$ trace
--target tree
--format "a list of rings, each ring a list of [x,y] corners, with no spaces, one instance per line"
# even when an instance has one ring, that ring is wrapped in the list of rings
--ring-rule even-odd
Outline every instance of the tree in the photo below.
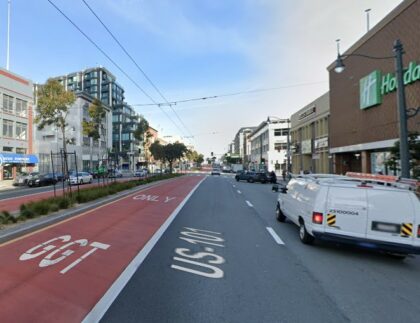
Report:
[[[182,143],[177,142],[173,144],[168,144],[164,146],[163,145],[164,149],[165,160],[169,163],[170,173],[172,173],[173,166],[173,162],[178,159],[182,158],[184,155],[188,150],[186,146]]]
[[[95,98],[88,110],[90,120],[83,120],[82,124],[83,128],[83,134],[90,138],[90,167],[92,171],[92,149],[93,141],[99,141],[103,127],[103,120],[106,115],[106,111],[101,101]]]
[[[143,148],[145,155],[146,163],[147,161],[147,147],[149,143],[149,140],[152,136],[148,130],[150,127],[148,121],[142,116],[140,116],[140,120],[137,124],[136,128],[133,134],[134,138],[140,142],[142,143]],[[139,152],[140,154],[140,150],[139,148]]]
[[[69,108],[76,100],[74,93],[65,90],[58,80],[49,79],[46,84],[40,87],[37,92],[37,105],[36,110],[37,114],[34,120],[37,125],[38,130],[41,130],[48,126],[52,125],[61,130],[63,142],[63,150],[66,157],[67,149],[66,143],[72,143],[74,139],[66,139],[66,129],[68,125],[67,120],[66,122],[69,112]]]
[[[173,144],[161,145],[157,140],[149,148],[152,155],[154,159],[169,163],[170,173],[172,173],[173,166],[173,162],[178,159],[182,158],[187,151],[186,146],[182,143],[177,142]]]
[[[155,141],[155,142],[151,144],[149,148],[150,152],[154,159],[163,162],[165,161],[165,157],[163,145],[161,145],[159,141]]]
[[[196,161],[198,167],[200,165],[204,162],[204,158],[203,154],[199,154],[194,160],[195,163]]]
[[[410,157],[410,170],[412,170],[414,178],[420,178],[420,167],[419,163],[420,159],[420,140],[418,139],[419,133],[417,132],[411,132],[408,136],[408,142]],[[398,170],[400,170],[399,164],[400,156],[400,143],[398,140],[390,150],[391,156],[385,163],[393,172],[395,176]]]

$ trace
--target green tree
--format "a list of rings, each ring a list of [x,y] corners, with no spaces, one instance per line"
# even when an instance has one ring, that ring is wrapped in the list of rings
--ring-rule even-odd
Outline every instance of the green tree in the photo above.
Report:
[[[65,155],[67,152],[67,144],[73,142],[73,138],[67,139],[66,134],[66,129],[68,125],[67,120],[69,112],[69,108],[76,100],[74,93],[65,90],[58,80],[49,79],[45,85],[39,87],[37,94],[37,99],[36,116],[34,120],[39,130],[43,129],[47,126],[54,126],[61,131],[63,142],[63,148]]]
[[[100,100],[95,99],[89,107],[88,112],[90,120],[83,120],[82,124],[83,130],[84,135],[90,138],[90,167],[92,171],[92,154],[93,154],[92,150],[93,142],[97,141],[101,138],[101,134],[103,130],[103,120],[106,116],[106,112],[105,108]]]
[[[419,179],[420,177],[420,140],[418,139],[419,133],[417,132],[410,132],[408,138],[408,142],[410,157],[410,169],[413,173],[413,177]],[[398,140],[390,150],[391,156],[385,163],[393,172],[395,176],[397,172],[400,169],[399,165],[400,155],[400,143]]]
[[[165,160],[169,163],[170,173],[172,173],[173,166],[173,162],[178,159],[182,158],[188,150],[186,146],[182,143],[177,142],[173,144],[168,144],[164,146],[164,152]]]
[[[194,160],[195,164],[196,162],[198,167],[199,166],[204,162],[204,158],[203,154],[199,154]]]
[[[154,159],[162,162],[163,164],[165,161],[165,157],[163,145],[161,145],[159,141],[156,141],[150,145],[149,150]]]
[[[149,140],[152,136],[149,131],[148,131],[150,127],[148,121],[142,116],[140,116],[140,119],[133,134],[134,138],[140,142],[144,152],[146,163],[148,159],[147,154],[147,148],[149,144]],[[140,149],[139,147],[139,153],[141,153]]]

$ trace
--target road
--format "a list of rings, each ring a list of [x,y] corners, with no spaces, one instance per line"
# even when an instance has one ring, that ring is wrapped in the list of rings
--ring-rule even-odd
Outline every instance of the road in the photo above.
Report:
[[[420,258],[414,257],[401,261],[373,252],[321,243],[311,246],[303,245],[299,240],[297,227],[290,223],[277,223],[274,216],[276,194],[271,192],[271,185],[237,183],[230,177],[207,177],[185,206],[105,315],[102,322],[364,322],[418,322],[420,317],[419,288]],[[196,264],[191,261],[213,266],[224,272],[222,277],[214,278],[202,275],[212,273],[217,276],[220,272]],[[272,228],[284,244],[278,244],[266,228]],[[186,241],[190,236],[197,241]],[[224,245],[217,246],[209,243]]]
[[[54,322],[97,322],[102,316],[102,322],[400,322],[418,322],[420,307],[418,300],[420,257],[410,257],[403,261],[369,251],[317,242],[314,246],[303,245],[299,240],[297,227],[290,223],[277,223],[274,214],[276,196],[269,185],[235,182],[231,176],[201,176],[193,175],[166,181],[70,219],[0,246],[0,316],[3,322],[31,321]]]

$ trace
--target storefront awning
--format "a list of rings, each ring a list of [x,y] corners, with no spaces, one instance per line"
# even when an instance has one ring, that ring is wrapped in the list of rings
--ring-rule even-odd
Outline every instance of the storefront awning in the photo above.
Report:
[[[36,155],[17,154],[9,153],[0,153],[0,165],[9,164],[34,164],[38,163],[38,159]]]

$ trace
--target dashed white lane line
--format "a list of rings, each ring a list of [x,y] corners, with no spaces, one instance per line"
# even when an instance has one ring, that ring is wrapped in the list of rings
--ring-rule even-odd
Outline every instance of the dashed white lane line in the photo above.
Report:
[[[236,188],[236,185],[231,185],[235,188]]]
[[[236,191],[238,192],[236,193],[241,194],[241,191],[239,190]]]
[[[282,240],[277,234],[271,227],[266,227],[266,228],[270,234],[276,242],[276,243],[280,245],[284,245],[285,244]]]
[[[246,202],[247,203],[249,207],[253,207],[253,206],[247,199]]]

